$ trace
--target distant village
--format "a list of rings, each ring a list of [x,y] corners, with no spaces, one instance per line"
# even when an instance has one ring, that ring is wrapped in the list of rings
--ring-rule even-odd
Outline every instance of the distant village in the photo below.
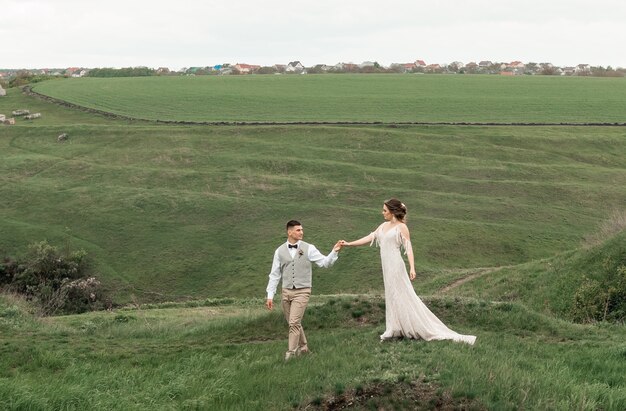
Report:
[[[299,61],[293,61],[286,64],[278,64],[267,66],[240,63],[234,64],[227,63],[210,66],[202,66],[183,68],[179,70],[172,70],[166,67],[153,68],[139,67],[117,69],[109,68],[88,68],[74,67],[62,69],[0,69],[0,80],[8,84],[10,80],[20,76],[71,77],[107,77],[169,75],[239,75],[262,74],[313,74],[336,73],[405,73],[428,74],[485,74],[510,76],[525,75],[586,76],[600,76],[623,77],[626,72],[626,68],[616,68],[579,64],[575,66],[561,67],[548,63],[525,63],[520,61],[500,62],[485,61],[464,63],[457,61],[447,64],[428,64],[423,60],[417,60],[407,63],[394,63],[388,66],[384,66],[374,61],[366,61],[359,64],[355,63],[338,63],[334,65],[319,64],[311,66],[306,66]]]

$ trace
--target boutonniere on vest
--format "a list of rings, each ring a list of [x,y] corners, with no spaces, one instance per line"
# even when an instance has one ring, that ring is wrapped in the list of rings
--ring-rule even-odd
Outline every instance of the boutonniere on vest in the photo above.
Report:
[[[299,256],[301,257],[304,253],[302,249],[301,248],[298,252]]]

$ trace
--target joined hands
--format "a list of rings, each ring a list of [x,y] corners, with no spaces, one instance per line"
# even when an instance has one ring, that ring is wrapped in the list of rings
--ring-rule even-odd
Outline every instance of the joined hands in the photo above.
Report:
[[[348,246],[348,242],[347,242],[344,240],[340,240],[334,245],[333,250],[333,251],[338,252],[345,246]]]

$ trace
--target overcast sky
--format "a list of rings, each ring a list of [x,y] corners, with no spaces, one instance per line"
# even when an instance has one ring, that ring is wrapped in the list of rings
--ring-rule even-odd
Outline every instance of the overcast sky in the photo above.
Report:
[[[564,67],[583,63],[599,66],[626,67],[626,0],[519,0],[515,1],[459,0],[373,0],[180,0],[176,1],[142,0],[0,0],[0,68],[130,67],[137,66],[180,68],[230,63],[269,65],[299,60],[306,66],[344,62],[376,61],[383,65],[424,60],[427,64],[489,60],[500,62],[550,62]]]

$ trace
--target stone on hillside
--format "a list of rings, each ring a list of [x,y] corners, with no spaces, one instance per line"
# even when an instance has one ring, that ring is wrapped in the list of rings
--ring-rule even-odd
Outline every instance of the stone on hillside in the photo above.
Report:
[[[6,96],[6,91],[0,84],[0,96]]]
[[[36,119],[41,117],[41,113],[35,113],[24,116],[24,119],[29,120]]]
[[[15,123],[15,119],[13,118],[8,118],[10,119],[6,119],[0,122],[6,125],[14,125]]]
[[[6,120],[6,116],[4,114],[0,114],[0,122],[4,122]]]
[[[29,115],[30,113],[30,111],[25,109],[20,109],[22,110],[14,110],[12,113],[12,115],[17,116]]]
[[[57,141],[60,142],[66,141],[69,137],[67,133],[62,133],[57,137]]]

